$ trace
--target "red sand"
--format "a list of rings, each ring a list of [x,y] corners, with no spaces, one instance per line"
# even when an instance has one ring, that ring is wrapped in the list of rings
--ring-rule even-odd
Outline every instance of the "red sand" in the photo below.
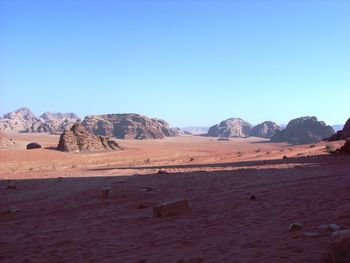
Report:
[[[224,142],[213,139],[196,137],[180,137],[153,141],[119,141],[126,149],[120,152],[69,154],[46,149],[28,151],[19,149],[0,152],[0,192],[1,196],[0,211],[0,262],[329,262],[328,251],[332,241],[329,233],[314,237],[305,237],[304,232],[317,232],[318,225],[335,223],[344,228],[350,228],[350,157],[326,155],[323,142],[312,148],[305,146],[290,147],[283,144],[258,143],[257,139],[244,140],[240,139]],[[184,198],[189,201],[190,209],[173,216],[154,219],[151,206],[175,198]],[[19,148],[27,142],[35,140],[49,147],[57,143],[58,136],[36,135],[13,135]],[[288,226],[293,222],[303,223],[304,229],[289,233]],[[111,197],[102,199],[102,187],[112,187]],[[22,211],[11,213],[7,211],[14,205]],[[166,170],[169,174],[157,174],[158,169]],[[10,184],[16,185],[17,189],[5,189]],[[152,191],[144,191],[143,187],[152,187]],[[257,200],[249,200],[253,193]],[[290,157],[283,160],[284,155]]]

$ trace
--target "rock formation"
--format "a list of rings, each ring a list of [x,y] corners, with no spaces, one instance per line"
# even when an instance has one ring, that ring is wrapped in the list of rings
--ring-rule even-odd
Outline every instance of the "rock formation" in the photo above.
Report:
[[[49,132],[53,133],[58,132],[63,132],[65,129],[70,127],[78,118],[75,114],[71,113],[64,114],[62,113],[44,113],[39,119],[32,113],[30,109],[26,108],[21,108],[17,110],[6,114],[5,114],[3,119],[0,119],[0,130],[7,131],[30,132]]]
[[[346,139],[345,143],[341,148],[336,150],[337,151],[332,152],[336,155],[350,155],[350,137]]]
[[[287,142],[293,144],[306,144],[318,142],[325,138],[329,137],[335,133],[334,129],[330,126],[328,126],[322,121],[318,121],[316,117],[306,116],[308,117],[303,117],[291,120],[285,129],[280,131],[277,131],[274,136],[270,137],[272,142]]]
[[[160,139],[166,137],[173,136],[174,133],[171,129],[168,123],[163,120],[153,118],[149,118],[145,116],[137,114],[107,114],[105,115],[96,115],[86,116],[82,123],[87,130],[97,135],[109,136],[113,136],[117,138],[124,139]]]
[[[13,131],[30,132],[35,131],[44,132],[48,132],[45,126],[43,126],[43,121],[38,118],[37,119],[33,113],[32,113],[30,109],[26,108],[21,108],[17,110],[6,114],[5,114],[3,119],[0,120],[0,130],[7,131]]]
[[[209,127],[192,126],[188,126],[190,127],[185,127],[181,129],[183,130],[185,134],[192,134],[194,135],[207,134],[207,133],[209,129]]]
[[[266,138],[271,138],[276,132],[277,131],[281,130],[280,126],[273,122],[269,121],[265,121],[265,122],[259,124],[253,127],[251,131],[250,132],[250,136]]]
[[[217,124],[209,128],[207,135],[207,136],[216,137],[245,137],[249,136],[252,126],[252,125],[245,121],[239,118],[231,118],[221,122],[220,124]]]
[[[104,136],[97,136],[92,134],[86,130],[82,124],[77,122],[72,126],[70,130],[67,130],[63,132],[60,137],[59,143],[57,147],[58,150],[66,152],[74,152],[95,151],[112,150],[116,150],[120,149],[119,145],[115,141],[111,140]]]
[[[350,117],[346,122],[342,130],[338,131],[338,132],[327,139],[328,140],[332,141],[339,140],[344,140],[350,137]]]

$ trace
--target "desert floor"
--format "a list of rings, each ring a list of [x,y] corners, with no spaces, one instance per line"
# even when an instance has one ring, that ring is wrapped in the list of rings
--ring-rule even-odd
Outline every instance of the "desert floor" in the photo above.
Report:
[[[120,145],[126,148],[122,151],[91,153],[63,153],[52,149],[57,145],[59,137],[54,135],[12,133],[7,136],[17,141],[11,150],[0,150],[0,262],[7,262],[318,262],[329,262],[328,249],[332,242],[331,231],[320,229],[320,225],[334,223],[344,228],[350,228],[350,156],[329,156],[323,142],[315,145],[291,146],[284,144],[273,144],[259,138],[239,139],[219,141],[214,138],[191,136],[141,141],[119,140]],[[152,206],[177,198],[188,199],[190,210],[166,217],[154,218],[152,212]],[[25,150],[25,144],[34,141],[41,143],[45,148],[34,150]],[[304,225],[303,229],[291,232],[287,229],[292,222],[299,222]],[[101,190],[106,187],[112,187],[110,196],[103,199]],[[344,142],[334,142],[334,146],[339,147]],[[255,201],[249,198],[255,194]]]

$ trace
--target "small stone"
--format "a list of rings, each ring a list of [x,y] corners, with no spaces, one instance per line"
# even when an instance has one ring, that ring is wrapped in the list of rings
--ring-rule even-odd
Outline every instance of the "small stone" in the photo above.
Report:
[[[165,170],[161,169],[159,169],[157,173],[160,174],[167,174],[169,173]]]
[[[189,204],[188,200],[184,199],[178,199],[158,205],[153,207],[153,213],[154,217],[162,217],[178,213],[189,209]]]
[[[250,200],[256,200],[256,199],[255,195],[251,195],[250,198]]]
[[[285,154],[283,157],[283,159],[287,159],[288,158]]]
[[[303,224],[299,223],[291,223],[289,226],[289,231],[294,232],[292,231],[301,230],[303,228]]]
[[[153,187],[142,187],[140,191],[146,192],[153,191]]]
[[[14,213],[19,212],[22,210],[20,209],[15,206],[11,206],[11,208],[9,210],[10,213]]]
[[[102,189],[102,197],[104,198],[108,198],[111,190],[112,190],[112,187],[106,187]]]
[[[329,224],[328,226],[331,230],[335,232],[340,230],[340,227],[338,225],[334,224]]]

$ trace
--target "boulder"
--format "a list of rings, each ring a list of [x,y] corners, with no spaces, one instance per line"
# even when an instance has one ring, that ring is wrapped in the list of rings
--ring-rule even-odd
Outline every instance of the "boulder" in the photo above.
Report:
[[[116,114],[96,115],[86,116],[82,123],[86,129],[92,133],[97,135],[108,136],[113,136],[117,138],[124,139],[160,139],[165,137],[174,136],[174,131],[172,131],[168,123],[163,120],[152,118],[137,114]]]
[[[307,116],[308,117],[303,117],[291,120],[287,126],[284,130],[278,131],[271,137],[271,142],[287,142],[291,144],[307,144],[319,142],[325,138],[329,137],[335,133],[334,129],[330,126],[328,126],[322,121],[318,121],[316,117],[312,116],[313,117]]]
[[[34,142],[27,144],[26,149],[30,150],[33,149],[38,149],[43,147],[38,143]]]
[[[103,136],[97,136],[90,133],[85,128],[81,123],[77,122],[72,126],[70,130],[67,130],[62,133],[60,137],[59,143],[57,147],[58,150],[66,152],[78,152],[93,151],[114,150],[122,149],[115,141],[111,140],[107,137]]]
[[[277,131],[281,130],[280,126],[275,123],[275,122],[270,121],[266,121],[264,122],[259,124],[253,127],[251,131],[250,132],[250,136],[257,137],[267,138],[271,138],[276,132]]]
[[[350,138],[350,117],[346,122],[342,130],[339,131],[328,138],[326,139],[330,141],[340,140],[344,140],[348,138]]]
[[[207,136],[214,137],[248,137],[250,133],[252,126],[252,125],[242,119],[238,118],[231,118],[220,122],[220,123],[210,127],[208,131]]]

